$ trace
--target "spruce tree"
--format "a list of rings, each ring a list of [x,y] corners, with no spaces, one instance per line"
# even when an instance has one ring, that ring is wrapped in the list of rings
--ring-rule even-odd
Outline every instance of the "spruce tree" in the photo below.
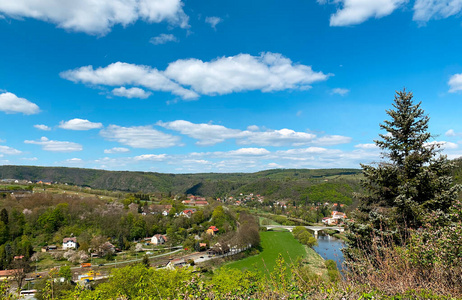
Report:
[[[381,140],[374,141],[382,151],[382,162],[371,165],[362,165],[364,179],[362,183],[364,191],[359,197],[360,205],[354,216],[354,222],[350,223],[350,249],[361,248],[367,250],[373,239],[382,238],[397,244],[402,244],[408,237],[409,230],[418,229],[428,221],[428,216],[432,214],[432,220],[438,222],[442,225],[449,221],[449,210],[457,199],[460,186],[453,184],[451,172],[454,165],[444,156],[440,155],[440,144],[430,141],[432,137],[428,130],[429,117],[424,113],[420,103],[414,104],[412,93],[403,90],[396,93],[392,109],[385,111],[390,118],[379,127],[387,132],[379,135]]]

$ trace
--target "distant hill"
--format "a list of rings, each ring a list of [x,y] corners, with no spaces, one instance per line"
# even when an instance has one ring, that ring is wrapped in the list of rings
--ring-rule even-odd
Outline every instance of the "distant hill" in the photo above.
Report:
[[[148,172],[109,171],[90,169],[55,167],[17,166],[0,166],[0,173],[1,179],[11,178],[29,180],[46,180],[99,189],[118,191],[151,193],[156,192],[168,193],[169,192],[200,195],[204,196],[217,197],[239,193],[256,193],[272,198],[291,198],[295,200],[321,201],[326,197],[337,198],[340,202],[351,201],[351,194],[359,189],[359,180],[362,176],[360,169],[278,169],[262,171],[254,173],[212,173],[190,174],[167,174]]]

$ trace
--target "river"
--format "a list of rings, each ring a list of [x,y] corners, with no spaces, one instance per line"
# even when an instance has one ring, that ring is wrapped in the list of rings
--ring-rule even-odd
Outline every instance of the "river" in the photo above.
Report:
[[[344,260],[343,254],[340,250],[345,246],[344,242],[340,239],[327,235],[323,236],[319,235],[317,240],[319,245],[313,247],[314,250],[322,257],[326,260],[330,259],[335,261],[339,270],[342,270],[343,268],[342,264]]]

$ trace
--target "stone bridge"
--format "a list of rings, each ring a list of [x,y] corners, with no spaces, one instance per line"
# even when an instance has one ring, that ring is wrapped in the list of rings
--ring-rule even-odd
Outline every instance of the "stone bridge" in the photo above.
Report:
[[[340,232],[344,232],[344,228],[342,227],[337,227],[319,226],[302,226],[309,230],[314,232],[315,239],[316,238],[318,237],[318,232],[326,229],[333,230]],[[261,225],[261,227],[266,227],[268,230],[276,228],[282,228],[290,231],[291,233],[295,227],[299,227],[300,226],[296,226],[276,225]]]

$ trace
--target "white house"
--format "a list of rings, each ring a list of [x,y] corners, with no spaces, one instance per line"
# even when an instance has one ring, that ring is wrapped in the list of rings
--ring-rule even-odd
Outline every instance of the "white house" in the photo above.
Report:
[[[151,244],[155,245],[164,244],[167,240],[167,239],[164,235],[158,234],[154,235],[151,239]]]
[[[77,242],[76,237],[73,237],[69,238],[64,238],[63,241],[62,249],[64,250],[71,249],[76,249],[77,247]]]

